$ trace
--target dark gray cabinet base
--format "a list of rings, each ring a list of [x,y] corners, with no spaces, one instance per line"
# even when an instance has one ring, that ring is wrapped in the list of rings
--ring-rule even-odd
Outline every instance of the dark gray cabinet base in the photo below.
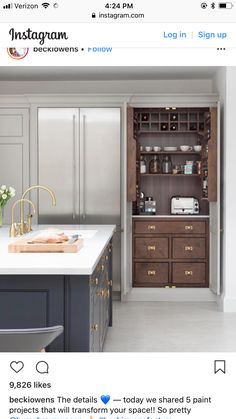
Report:
[[[43,327],[58,325],[64,325],[64,334],[58,337],[46,350],[56,352],[72,351],[77,352],[102,351],[108,325],[111,325],[112,311],[112,302],[111,253],[111,243],[106,249],[93,274],[81,276],[45,275],[0,275],[0,329],[9,329]]]

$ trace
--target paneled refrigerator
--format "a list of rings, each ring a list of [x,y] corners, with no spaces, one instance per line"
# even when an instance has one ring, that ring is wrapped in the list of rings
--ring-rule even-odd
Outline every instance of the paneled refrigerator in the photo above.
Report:
[[[113,267],[114,289],[120,290],[120,241],[121,227],[120,204],[120,108],[38,108],[38,184],[47,185],[53,189],[57,198],[57,207],[52,207],[48,195],[40,192],[38,197],[39,201],[39,223],[44,224],[117,224],[117,230],[113,243]]]

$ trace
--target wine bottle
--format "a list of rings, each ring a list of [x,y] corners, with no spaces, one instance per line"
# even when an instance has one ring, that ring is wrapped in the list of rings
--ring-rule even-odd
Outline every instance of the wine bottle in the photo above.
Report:
[[[202,190],[203,194],[203,197],[207,198],[208,196],[208,170],[206,167],[203,171],[203,181],[202,186],[203,192]]]

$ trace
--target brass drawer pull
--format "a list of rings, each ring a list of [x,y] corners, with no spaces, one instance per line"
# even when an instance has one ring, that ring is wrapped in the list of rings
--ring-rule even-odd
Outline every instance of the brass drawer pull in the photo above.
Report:
[[[148,270],[148,276],[152,276],[156,275],[156,271],[154,270]]]
[[[148,230],[155,230],[156,228],[156,226],[154,225],[148,225]]]
[[[193,246],[185,246],[185,251],[193,251]]]
[[[156,246],[154,245],[149,245],[148,247],[148,251],[155,251],[156,250]]]
[[[186,231],[191,230],[193,230],[193,225],[185,225],[185,229]]]
[[[92,278],[90,282],[91,285],[98,285],[99,281],[98,278]]]
[[[190,271],[186,270],[185,271],[185,276],[192,276],[193,275],[193,271],[191,269]]]
[[[98,324],[93,324],[91,327],[91,331],[96,332],[98,331]]]

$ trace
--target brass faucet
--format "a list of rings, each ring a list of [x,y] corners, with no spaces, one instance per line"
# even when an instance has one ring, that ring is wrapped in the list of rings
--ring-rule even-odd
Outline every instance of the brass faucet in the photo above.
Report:
[[[21,234],[23,234],[32,231],[31,224],[31,219],[32,217],[29,213],[28,217],[28,221],[26,223],[24,220],[24,199],[27,193],[34,189],[41,189],[45,190],[51,195],[52,199],[52,205],[55,206],[56,206],[56,197],[54,192],[48,187],[41,185],[34,185],[25,190],[25,191],[22,195],[22,199],[20,212],[21,224]]]
[[[24,198],[23,199],[21,198],[14,202],[13,206],[12,207],[12,221],[11,226],[9,232],[10,237],[15,237],[18,235],[24,234],[21,232],[24,230],[24,226],[21,222],[19,223],[15,223],[14,218],[14,211],[17,204],[19,203],[22,205],[23,202],[27,202],[28,203],[32,206],[34,215],[35,213],[35,207],[32,201],[29,200]]]

